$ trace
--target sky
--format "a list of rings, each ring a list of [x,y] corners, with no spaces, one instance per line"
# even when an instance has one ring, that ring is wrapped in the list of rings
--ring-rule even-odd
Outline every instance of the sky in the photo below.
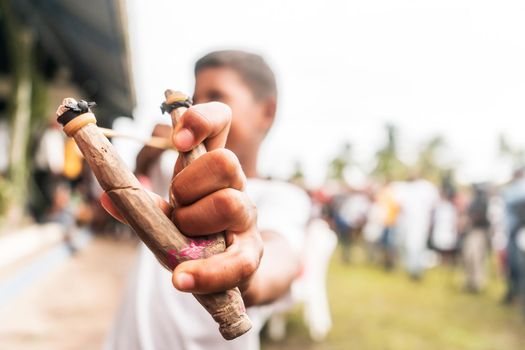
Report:
[[[274,69],[278,79],[279,101],[277,120],[261,151],[259,166],[261,174],[284,178],[291,173],[297,160],[303,165],[308,184],[314,186],[323,183],[327,163],[346,142],[351,142],[356,163],[365,170],[371,168],[374,154],[385,142],[384,124],[389,122],[398,126],[401,157],[408,162],[413,160],[421,143],[438,134],[445,138],[444,161],[457,167],[459,181],[505,180],[511,168],[497,157],[497,137],[502,132],[517,146],[525,147],[525,20],[525,1],[465,1],[461,0],[415,1],[370,0],[364,1],[243,1],[239,0],[195,1],[128,0],[130,42],[137,100],[134,125],[122,125],[138,133],[148,134],[154,123],[169,118],[160,116],[159,104],[163,101],[163,92],[167,87],[189,92],[193,89],[193,63],[204,54],[215,49],[242,49],[262,54]]]

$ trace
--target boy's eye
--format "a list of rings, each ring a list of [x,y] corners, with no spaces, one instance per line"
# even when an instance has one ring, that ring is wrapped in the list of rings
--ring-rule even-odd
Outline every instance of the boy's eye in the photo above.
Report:
[[[222,102],[222,101],[224,98],[223,94],[217,91],[212,91],[208,94],[207,99],[208,97],[208,101],[215,101]]]
[[[212,102],[214,101],[217,102],[225,102],[225,95],[218,91],[208,91],[206,92],[194,95],[193,100],[194,104]]]

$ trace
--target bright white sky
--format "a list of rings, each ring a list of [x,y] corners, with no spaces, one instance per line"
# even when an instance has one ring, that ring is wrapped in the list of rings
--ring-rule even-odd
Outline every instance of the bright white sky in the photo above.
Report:
[[[478,0],[400,1],[385,0],[349,1],[232,1],[193,1],[128,0],[133,65],[138,102],[135,117],[139,126],[134,130],[149,133],[152,123],[161,119],[159,105],[163,99],[163,90],[169,87],[191,92],[193,85],[193,63],[198,58],[213,49],[239,48],[261,53],[271,63],[278,77],[280,96],[278,120],[263,148],[260,160],[260,173],[283,177],[291,173],[295,160],[302,161],[309,182],[314,185],[323,181],[327,163],[347,139],[353,144],[355,157],[365,167],[370,166],[370,159],[384,141],[383,124],[391,121],[399,127],[402,156],[407,160],[413,159],[415,149],[427,138],[436,134],[443,134],[448,144],[447,159],[458,166],[460,180],[502,179],[509,169],[496,161],[498,133],[505,132],[516,145],[525,146],[525,35],[525,1],[482,1]]]

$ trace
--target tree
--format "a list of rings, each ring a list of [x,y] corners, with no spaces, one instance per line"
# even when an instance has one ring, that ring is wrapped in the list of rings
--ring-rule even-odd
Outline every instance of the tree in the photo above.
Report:
[[[298,160],[296,160],[294,166],[294,171],[291,176],[289,180],[291,182],[298,185],[303,186],[304,184],[304,173],[302,163]]]
[[[327,178],[330,180],[343,181],[344,179],[344,171],[347,166],[351,164],[352,160],[352,147],[350,143],[346,142],[342,147],[338,155],[330,162],[328,170],[328,174]]]
[[[397,147],[397,128],[392,124],[386,124],[385,129],[387,136],[386,144],[376,152],[376,166],[372,171],[372,175],[386,181],[397,180],[405,178],[408,172],[407,166],[400,160],[397,154],[398,150]]]
[[[429,141],[425,142],[419,153],[417,160],[414,167],[418,175],[435,183],[440,183],[443,176],[444,176],[448,169],[439,162],[438,154],[445,144],[444,139],[439,135],[438,135],[431,138]]]
[[[525,166],[525,150],[512,145],[504,134],[500,134],[498,139],[499,147],[499,153],[502,157],[510,159],[511,162],[514,169],[520,168]]]

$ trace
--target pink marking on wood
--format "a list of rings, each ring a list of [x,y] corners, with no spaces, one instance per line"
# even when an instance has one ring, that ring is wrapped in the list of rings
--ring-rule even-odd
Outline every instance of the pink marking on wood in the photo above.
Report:
[[[168,250],[170,267],[173,269],[179,264],[184,261],[188,260],[192,260],[199,259],[204,257],[203,251],[212,244],[213,244],[213,240],[203,239],[195,239],[197,240],[192,240],[188,246],[178,251],[174,249]]]

